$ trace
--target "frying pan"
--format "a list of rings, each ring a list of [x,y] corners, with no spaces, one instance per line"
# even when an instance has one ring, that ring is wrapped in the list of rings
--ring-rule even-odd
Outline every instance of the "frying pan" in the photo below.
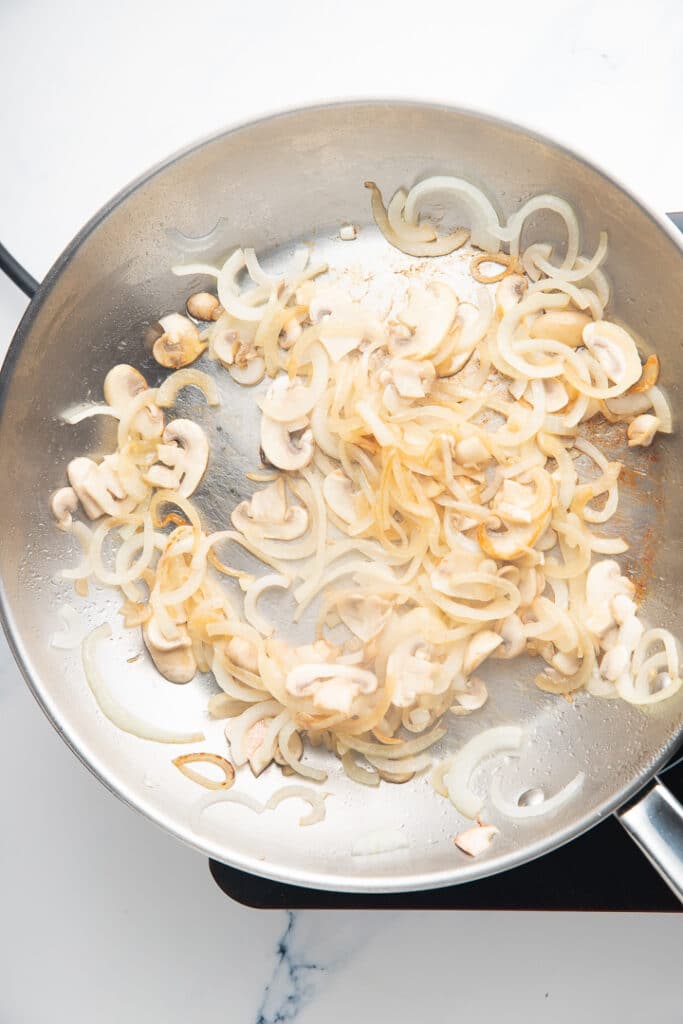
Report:
[[[490,679],[491,698],[481,713],[453,722],[435,755],[451,752],[481,729],[510,721],[523,724],[527,741],[520,757],[505,768],[511,786],[531,785],[553,794],[581,769],[587,776],[581,793],[552,816],[512,822],[489,816],[502,830],[487,854],[471,861],[453,847],[452,836],[466,824],[423,776],[403,786],[358,787],[349,781],[331,756],[315,751],[313,760],[329,767],[325,821],[309,829],[298,826],[300,808],[294,800],[258,817],[242,806],[220,804],[198,819],[193,812],[199,790],[169,763],[178,751],[121,733],[102,717],[87,687],[78,651],[62,652],[49,646],[62,600],[80,607],[89,625],[110,621],[115,634],[102,655],[102,667],[119,697],[146,718],[173,724],[203,723],[207,738],[201,749],[225,752],[221,723],[206,720],[206,701],[216,685],[206,676],[177,687],[158,678],[136,632],[121,628],[116,593],[93,589],[87,602],[74,599],[55,575],[78,558],[69,538],[56,531],[48,513],[48,494],[65,481],[65,464],[79,453],[103,453],[115,446],[113,423],[103,416],[68,427],[60,416],[68,406],[101,398],[102,378],[115,362],[132,362],[156,385],[165,374],[149,357],[149,327],[207,281],[173,277],[171,265],[192,258],[193,238],[207,234],[208,257],[218,259],[237,244],[254,246],[268,266],[290,254],[298,243],[314,240],[319,254],[335,266],[352,259],[380,272],[391,253],[372,225],[364,179],[375,179],[390,196],[396,188],[433,173],[458,174],[482,186],[506,216],[532,194],[551,190],[569,199],[581,216],[585,251],[593,252],[602,228],[610,234],[609,271],[614,296],[609,315],[627,323],[662,359],[662,381],[678,414],[683,366],[683,247],[674,227],[584,158],[523,128],[465,110],[394,101],[342,103],[284,113],[226,132],[173,157],[130,186],[95,216],[58,259],[32,301],[14,337],[0,377],[0,478],[4,495],[0,558],[2,617],[9,642],[33,694],[64,739],[105,786],[166,830],[217,860],[280,881],[322,889],[377,893],[444,886],[499,872],[553,850],[614,812],[679,896],[683,899],[683,810],[655,776],[680,742],[683,694],[643,711],[620,702],[580,697],[571,704],[536,690],[529,665],[501,661]],[[659,439],[639,485],[622,487],[622,511],[634,542],[626,567],[648,585],[642,606],[645,618],[683,637],[683,515],[683,455],[677,434]],[[243,475],[258,462],[258,423],[252,392],[236,387],[216,364],[208,364],[223,397],[218,415],[185,391],[177,410],[199,420],[212,442],[212,466],[195,498],[211,529],[219,528],[252,487]],[[353,840],[375,829],[399,827],[406,848],[372,857],[353,857]],[[283,782],[273,767],[258,779],[240,775],[237,786],[263,800]],[[553,217],[534,219],[524,239],[563,241]],[[337,242],[340,223],[349,221],[361,226],[356,242]]]

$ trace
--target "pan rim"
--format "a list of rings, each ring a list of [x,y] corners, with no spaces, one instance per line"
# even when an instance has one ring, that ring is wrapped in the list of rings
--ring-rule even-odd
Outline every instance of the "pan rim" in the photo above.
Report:
[[[322,890],[354,893],[385,893],[434,889],[487,877],[534,860],[576,838],[638,794],[681,743],[682,726],[658,754],[646,772],[579,819],[545,839],[539,839],[517,856],[509,854],[459,868],[455,879],[452,870],[398,874],[389,880],[370,875],[337,875],[327,872],[311,872],[304,868],[280,867],[254,857],[235,853],[227,857],[224,845],[203,839],[177,823],[170,815],[160,812],[125,785],[114,780],[95,752],[79,742],[52,699],[44,692],[38,673],[32,671],[30,654],[19,638],[4,582],[0,576],[0,619],[9,647],[32,694],[58,733],[80,760],[110,792],[164,830],[202,854],[246,872],[276,881]],[[0,371],[0,419],[22,346],[42,305],[76,251],[118,206],[147,182],[185,157],[223,138],[278,119],[337,108],[395,106],[460,115],[508,128],[549,146],[584,164],[621,192],[645,214],[683,254],[683,236],[667,218],[584,152],[532,127],[477,108],[439,101],[390,96],[340,99],[292,108],[275,108],[262,116],[234,123],[179,150],[142,173],[112,197],[81,228],[53,263],[18,325]]]

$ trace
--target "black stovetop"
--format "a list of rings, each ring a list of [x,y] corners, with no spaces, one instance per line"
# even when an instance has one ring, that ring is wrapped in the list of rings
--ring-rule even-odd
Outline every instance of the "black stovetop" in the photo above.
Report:
[[[210,860],[211,875],[223,892],[240,903],[260,909],[408,909],[621,911],[680,912],[682,906],[614,817],[610,817],[587,833],[548,855],[504,873],[478,881],[440,889],[413,893],[365,895],[323,892],[278,883],[233,869]],[[676,759],[674,766],[662,773],[663,779],[679,799],[683,797],[683,764]]]

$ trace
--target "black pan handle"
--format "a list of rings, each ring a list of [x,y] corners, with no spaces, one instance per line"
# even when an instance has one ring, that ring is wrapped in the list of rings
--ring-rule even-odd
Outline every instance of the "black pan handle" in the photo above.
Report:
[[[31,276],[28,272],[12,255],[0,242],[0,268],[25,294],[31,300],[39,287],[38,281]]]

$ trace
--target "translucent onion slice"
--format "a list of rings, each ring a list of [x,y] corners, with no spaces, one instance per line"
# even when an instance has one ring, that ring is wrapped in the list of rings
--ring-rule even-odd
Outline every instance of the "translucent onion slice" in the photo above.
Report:
[[[203,392],[209,406],[220,406],[220,398],[214,380],[204,372],[191,368],[183,368],[169,375],[156,392],[156,404],[164,409],[173,405],[179,391],[185,387],[194,386]]]
[[[244,614],[247,621],[265,637],[271,636],[274,631],[274,626],[258,610],[257,603],[261,595],[267,590],[273,588],[287,590],[291,584],[291,579],[287,576],[276,574],[269,574],[256,580],[247,587],[244,602]]]
[[[307,787],[294,785],[282,787],[274,792],[266,803],[266,809],[272,810],[285,800],[292,799],[300,799],[309,803],[311,811],[299,819],[299,826],[310,826],[325,819],[325,798],[327,794],[321,794]]]
[[[585,778],[584,772],[580,772],[568,783],[554,795],[537,803],[532,803],[521,805],[506,798],[502,791],[501,779],[502,773],[497,771],[493,777],[490,788],[490,798],[495,808],[502,814],[514,820],[521,820],[550,815],[554,813],[571,800],[582,788]]]
[[[61,417],[63,421],[70,425],[75,425],[89,418],[102,415],[120,419],[120,412],[108,405],[103,404],[97,405],[84,405],[69,409],[62,413]]]
[[[420,204],[428,201],[436,195],[449,196],[456,198],[466,207],[472,219],[470,234],[472,244],[488,252],[497,253],[500,248],[500,228],[498,216],[493,205],[481,190],[464,179],[448,176],[434,176],[423,180],[414,186],[407,195],[404,210],[404,218],[408,225],[415,226],[418,222],[418,208]]]
[[[164,728],[144,720],[122,705],[113,695],[97,664],[97,649],[101,641],[111,637],[111,628],[108,623],[104,623],[90,632],[82,643],[82,657],[84,670],[88,684],[101,711],[120,730],[142,739],[163,743],[194,743],[204,740],[203,733],[196,731],[190,732]]]
[[[519,726],[499,726],[481,732],[462,747],[458,753],[450,760],[450,766],[443,779],[449,798],[458,811],[467,818],[476,819],[482,808],[485,801],[470,788],[470,780],[476,769],[484,759],[495,754],[518,750],[522,745],[523,731]]]
[[[88,631],[81,615],[71,605],[63,604],[58,608],[58,613],[64,625],[63,629],[52,634],[50,638],[50,647],[61,650],[72,650],[80,647]]]
[[[354,840],[351,850],[352,856],[357,857],[374,856],[389,853],[408,848],[410,844],[402,831],[396,828],[375,829],[358,837]]]
[[[374,182],[367,181],[364,186],[372,192],[371,204],[373,216],[379,229],[390,244],[406,254],[419,257],[440,256],[448,254],[463,246],[469,237],[469,231],[461,229],[451,234],[429,242],[410,241],[408,237],[396,233],[390,224],[380,190]]]

